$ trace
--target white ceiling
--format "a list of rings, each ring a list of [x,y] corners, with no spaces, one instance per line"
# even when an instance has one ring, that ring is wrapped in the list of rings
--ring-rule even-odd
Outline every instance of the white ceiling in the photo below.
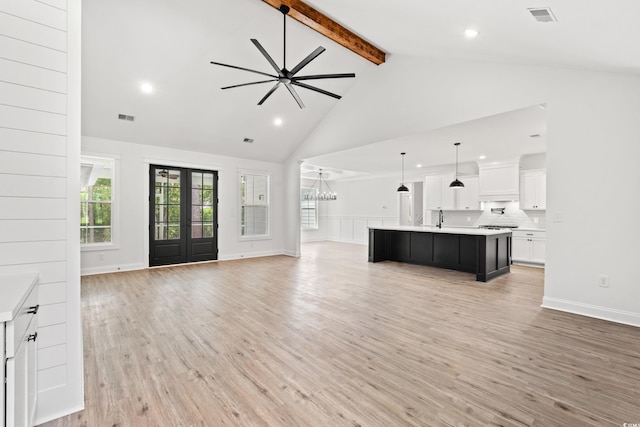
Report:
[[[430,167],[455,164],[456,155],[454,143],[460,142],[458,157],[460,163],[474,162],[478,164],[488,164],[500,162],[520,161],[524,155],[546,152],[546,111],[544,106],[536,105],[423,133],[382,141],[364,146],[312,158],[306,159],[302,168],[303,176],[310,177],[317,176],[316,169],[321,168],[328,172],[327,179],[337,179],[371,175],[399,175],[402,163],[401,152],[405,152],[404,167],[406,175],[410,175]]]
[[[259,0],[192,0],[186,3],[167,0],[83,0],[83,135],[277,162],[283,162],[339,101],[304,89],[298,90],[308,108],[301,111],[283,87],[261,106],[256,105],[272,84],[264,84],[222,91],[219,87],[263,79],[258,75],[211,65],[210,60],[271,72],[269,65],[248,39],[257,38],[280,66],[282,59],[282,14]],[[640,2],[633,0],[596,0],[568,1],[495,0],[487,3],[474,0],[427,1],[421,0],[316,0],[307,2],[391,54],[459,58],[640,73],[640,51],[636,45],[640,35],[636,22],[640,14]],[[309,73],[375,72],[376,66],[289,18],[287,25],[288,34],[287,63],[290,67],[320,45],[328,49],[304,70]],[[467,132],[485,125],[464,125],[458,132],[452,129],[403,139],[407,153],[407,164],[420,162],[426,164],[441,155],[440,163],[454,156],[453,141],[462,138],[461,160],[479,155],[479,140],[486,140],[490,132],[476,138]],[[340,159],[349,160],[346,156],[323,156],[324,165],[365,172],[399,166],[388,158],[399,154],[397,142],[372,141],[367,150],[355,149],[349,165],[341,166]],[[516,121],[521,120],[520,135],[528,135],[538,119],[525,120],[526,113],[503,116],[505,132],[513,132]],[[551,6],[558,23],[538,23],[526,12],[528,7]],[[318,82],[321,88],[346,96],[357,78]],[[421,139],[440,140],[442,145],[418,156]],[[144,96],[138,88],[143,80],[154,84],[155,93]],[[479,37],[467,41],[462,33],[468,26],[479,30]],[[134,123],[117,120],[118,113],[136,116]],[[517,144],[528,148],[544,143],[544,139]],[[280,128],[273,125],[274,117],[281,117],[285,123]],[[253,145],[241,142],[244,137],[255,138]],[[500,128],[494,116],[491,129]]]

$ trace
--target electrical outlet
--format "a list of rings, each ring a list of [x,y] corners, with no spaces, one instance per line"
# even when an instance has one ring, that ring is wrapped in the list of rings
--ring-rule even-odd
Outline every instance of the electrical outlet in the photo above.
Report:
[[[605,275],[600,275],[599,278],[599,286],[602,287],[609,287],[609,276]]]
[[[537,224],[538,222],[539,224],[539,219],[538,217],[534,217],[533,220],[533,222]]]
[[[104,253],[99,253],[99,260],[104,260]]]
[[[467,217],[467,222],[471,222],[471,217]]]

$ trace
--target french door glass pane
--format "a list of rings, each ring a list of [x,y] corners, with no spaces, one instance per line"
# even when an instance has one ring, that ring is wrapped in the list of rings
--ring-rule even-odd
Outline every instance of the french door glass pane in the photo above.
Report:
[[[172,169],[160,169],[155,172],[155,240],[180,239],[180,231],[181,213],[180,209],[181,197],[180,193],[181,171]]]
[[[215,177],[213,173],[199,172],[192,171],[191,174],[191,228],[191,238],[208,238],[213,237],[213,220],[214,222],[213,207],[214,181]]]

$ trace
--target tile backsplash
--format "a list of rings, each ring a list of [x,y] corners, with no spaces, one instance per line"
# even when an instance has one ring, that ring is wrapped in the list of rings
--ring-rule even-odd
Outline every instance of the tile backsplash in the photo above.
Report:
[[[545,211],[520,211],[518,202],[482,202],[483,211],[444,211],[444,226],[469,226],[476,227],[482,225],[516,225],[521,228],[545,229]],[[430,224],[436,224],[438,211],[431,211],[431,220]],[[495,214],[491,213],[491,208],[504,208],[504,214]]]

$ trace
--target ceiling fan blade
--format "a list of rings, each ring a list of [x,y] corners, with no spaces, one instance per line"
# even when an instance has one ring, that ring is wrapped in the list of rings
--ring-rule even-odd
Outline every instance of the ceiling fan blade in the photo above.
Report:
[[[290,83],[285,83],[286,88],[287,88],[301,109],[305,108],[305,106],[301,99],[295,90],[291,85]]]
[[[313,75],[294,77],[291,79],[296,81],[303,80],[327,79],[342,78],[353,78],[355,77],[355,73],[342,73],[338,74],[329,74]]]
[[[274,78],[277,78],[278,76],[273,75],[259,71],[246,68],[217,62],[212,61],[209,63],[216,65],[232,68],[259,74],[267,76]]]
[[[275,92],[275,90],[279,87],[280,83],[281,82],[278,82],[271,88],[263,98],[259,101],[257,105],[262,105],[271,94]]]
[[[327,91],[319,88],[302,83],[294,81],[292,81],[291,84],[305,88],[314,91],[330,96],[337,99],[341,99],[341,96]]]
[[[220,89],[227,89],[239,87],[252,85],[265,83],[279,80],[274,78],[274,79],[267,80],[254,82],[247,83],[234,85],[223,87]]]
[[[314,59],[326,50],[326,49],[321,46],[316,49],[291,70],[291,75],[294,75],[307,65]]]
[[[257,39],[251,39],[252,42],[258,49],[278,74],[278,76],[283,77],[284,77],[284,75],[275,62],[262,46]]]

